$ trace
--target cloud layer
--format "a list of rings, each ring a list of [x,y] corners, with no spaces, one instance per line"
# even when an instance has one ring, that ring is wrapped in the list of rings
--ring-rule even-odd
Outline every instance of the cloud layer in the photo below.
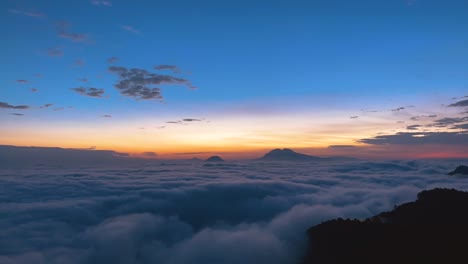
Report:
[[[415,199],[417,192],[425,188],[452,187],[468,191],[468,181],[444,175],[463,161],[412,160],[380,162],[360,161],[341,163],[283,163],[227,162],[222,164],[198,162],[166,162],[148,161],[137,166],[121,162],[104,167],[83,166],[53,167],[43,164],[28,168],[0,170],[0,183],[4,191],[0,194],[2,215],[0,225],[3,234],[0,238],[0,263],[160,263],[164,264],[199,263],[298,263],[306,242],[305,229],[326,219],[338,217],[366,217],[391,208],[396,204]]]

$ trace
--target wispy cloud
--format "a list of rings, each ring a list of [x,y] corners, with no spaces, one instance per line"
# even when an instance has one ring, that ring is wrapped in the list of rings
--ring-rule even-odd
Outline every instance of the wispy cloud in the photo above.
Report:
[[[117,57],[111,57],[106,60],[108,64],[114,64],[118,62],[119,60],[119,58]]]
[[[164,123],[171,124],[183,124],[183,122],[179,120],[180,121],[168,121]]]
[[[448,117],[436,120],[427,126],[442,127],[448,127],[457,124],[462,123],[468,121],[468,116],[466,117]]]
[[[70,32],[72,31],[69,30],[70,25],[68,22],[64,21],[58,21],[57,24],[58,36],[62,38],[68,39],[74,42],[89,43],[94,43],[89,37],[87,34]]]
[[[421,125],[409,125],[411,126],[407,126],[406,129],[409,130],[418,130],[419,127],[420,129]]]
[[[29,83],[29,81],[24,79],[20,79],[15,81],[18,83],[23,84]]]
[[[410,120],[417,121],[424,119],[428,119],[435,118],[438,116],[434,114],[435,115],[420,115],[411,117]]]
[[[398,107],[390,110],[393,112],[397,112],[405,109],[405,107]]]
[[[86,83],[90,81],[86,78],[78,78],[77,80],[81,82],[82,82]]]
[[[400,132],[400,133],[389,135],[382,135],[371,138],[362,139],[358,142],[374,145],[386,145],[390,144],[399,145],[417,145],[430,144],[453,145],[464,145],[468,146],[468,133],[464,132]]]
[[[126,31],[134,34],[140,34],[140,30],[137,29],[131,26],[127,25],[122,25],[121,28]]]
[[[8,113],[11,115],[20,116],[24,116],[24,114],[18,113]]]
[[[82,59],[77,59],[76,61],[75,59],[74,65],[78,67],[83,67],[85,65],[85,61]]]
[[[30,17],[39,18],[44,18],[45,16],[45,14],[40,12],[36,12],[20,10],[16,9],[8,9],[8,12],[15,14],[22,15]]]
[[[105,93],[105,90],[103,89],[91,87],[80,87],[76,88],[71,88],[71,90],[81,95],[86,96],[100,98],[102,98],[104,93]]]
[[[112,7],[112,2],[110,1],[96,0],[92,0],[91,3],[93,5],[97,6],[101,6]]]
[[[107,118],[112,118],[112,116],[110,115],[103,115],[100,117]]]
[[[50,104],[45,104],[45,105],[38,107],[41,108],[48,108],[54,104],[52,104],[48,103]]]
[[[25,105],[12,105],[5,102],[0,102],[0,108],[11,109],[29,109],[30,107],[31,106]]]
[[[47,50],[47,55],[51,57],[62,57],[64,54],[63,50],[61,49],[63,48],[58,47],[54,47]]]
[[[39,90],[35,88],[31,88],[30,91],[33,92],[37,92]]]

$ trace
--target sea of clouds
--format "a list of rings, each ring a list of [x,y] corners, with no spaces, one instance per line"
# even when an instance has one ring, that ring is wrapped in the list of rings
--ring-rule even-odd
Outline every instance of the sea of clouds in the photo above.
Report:
[[[0,264],[36,263],[124,263],[128,264],[151,263],[165,264],[216,263],[298,263],[304,253],[307,228],[328,219],[339,217],[365,218],[390,209],[397,204],[414,200],[419,190],[446,187],[468,190],[468,179],[445,175],[464,161],[417,160],[409,161],[374,161],[275,163],[255,162],[251,161],[214,163],[196,162],[149,162],[145,165],[93,166],[71,168],[41,165],[24,168],[0,168]]]

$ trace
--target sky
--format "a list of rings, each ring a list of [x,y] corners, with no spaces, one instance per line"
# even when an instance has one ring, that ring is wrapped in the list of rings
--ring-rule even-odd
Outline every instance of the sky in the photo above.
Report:
[[[324,156],[337,155],[384,158],[403,157],[415,158],[468,157],[468,15],[468,2],[460,0],[436,1],[415,0],[331,1],[167,1],[91,0],[61,1],[6,0],[0,2],[0,33],[4,38],[0,55],[4,68],[0,73],[0,144],[7,145],[112,150],[138,156],[177,158],[203,157],[215,154],[234,159],[255,157],[273,148],[288,147],[305,153]]]

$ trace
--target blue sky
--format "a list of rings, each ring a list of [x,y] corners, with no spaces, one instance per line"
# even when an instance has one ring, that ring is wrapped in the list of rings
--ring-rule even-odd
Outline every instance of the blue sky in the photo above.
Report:
[[[9,0],[1,2],[0,33],[5,39],[0,53],[5,69],[0,74],[0,101],[13,105],[27,105],[31,107],[24,116],[11,116],[11,110],[2,109],[0,119],[19,130],[39,122],[50,127],[69,125],[70,119],[76,128],[102,122],[102,115],[111,115],[114,122],[155,118],[154,123],[162,124],[172,119],[193,118],[213,119],[225,112],[225,118],[263,116],[279,112],[291,116],[304,116],[309,112],[335,115],[339,112],[347,118],[362,109],[376,107],[391,108],[409,104],[423,107],[450,103],[449,98],[465,96],[468,89],[468,3],[464,1],[247,1],[46,1]],[[198,89],[189,89],[188,84],[159,86],[163,100],[137,100],[133,97],[122,95],[115,87],[117,76],[108,70],[112,66],[143,69],[152,73],[165,74],[182,78]],[[71,90],[79,87],[105,89],[101,97],[83,96]],[[183,74],[152,69],[157,65],[175,65]],[[36,110],[46,104],[54,104],[47,108],[61,111]],[[119,60],[111,65],[106,60],[116,56]],[[148,125],[142,121],[136,128]],[[422,113],[432,109],[419,109]],[[4,138],[3,143],[13,142]],[[17,80],[28,80],[24,84]]]

